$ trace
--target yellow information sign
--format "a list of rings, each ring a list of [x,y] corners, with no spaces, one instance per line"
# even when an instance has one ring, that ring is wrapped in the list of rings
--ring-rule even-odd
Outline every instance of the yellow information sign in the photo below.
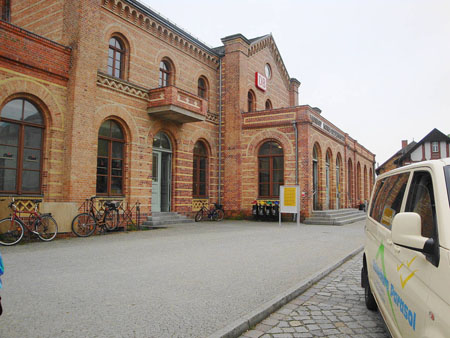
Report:
[[[296,206],[296,187],[285,187],[284,190],[284,205],[287,206]]]

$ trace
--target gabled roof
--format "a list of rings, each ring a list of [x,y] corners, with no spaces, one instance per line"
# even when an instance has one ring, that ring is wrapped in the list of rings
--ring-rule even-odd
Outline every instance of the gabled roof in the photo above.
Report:
[[[412,147],[399,158],[394,163],[398,163],[402,161],[406,158],[415,150],[423,144],[427,142],[438,142],[443,141],[450,142],[450,137],[444,134],[436,128],[434,128],[430,133],[426,135],[423,139],[416,143],[414,147]]]
[[[209,52],[209,53],[218,55],[214,48],[208,46],[197,38],[192,35],[176,25],[169,20],[150,8],[148,5],[145,5],[138,0],[123,0],[134,6],[140,10],[144,13],[168,28],[172,30],[181,36],[188,41]]]
[[[399,150],[375,170],[378,175],[380,169],[384,167],[388,162],[397,157],[401,156],[407,152],[417,144],[415,141],[413,141],[405,147]]]
[[[291,79],[289,75],[286,67],[282,58],[279,50],[271,33],[263,36],[255,38],[250,40],[251,43],[249,49],[249,57],[267,48],[271,51],[273,59],[282,77],[284,77],[285,83],[288,89],[290,84]],[[295,79],[295,81],[299,81]]]
[[[232,35],[220,39],[224,42],[237,38],[241,39],[249,45],[248,50],[248,56],[250,57],[261,51],[265,49],[269,49],[272,54],[273,60],[284,80],[288,89],[291,81],[296,81],[300,86],[300,82],[294,78],[291,79],[288,73],[280,53],[273,37],[272,34],[267,34],[256,38],[248,39],[244,36],[239,33]],[[215,53],[221,56],[225,55],[225,46],[221,46],[213,49]]]

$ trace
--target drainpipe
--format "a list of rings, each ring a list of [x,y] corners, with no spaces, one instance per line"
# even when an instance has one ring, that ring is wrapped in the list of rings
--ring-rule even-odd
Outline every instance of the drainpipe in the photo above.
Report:
[[[299,183],[299,174],[298,155],[298,136],[297,121],[292,121],[292,124],[294,128],[295,134],[295,184],[298,185]]]
[[[219,58],[219,127],[218,144],[219,144],[218,151],[218,203],[220,206],[221,202],[221,173],[222,151],[221,143],[222,137],[222,58]]]
[[[292,121],[292,123],[295,133],[295,184],[298,185],[299,185],[299,174],[298,155],[298,134],[297,121]],[[298,226],[299,224],[300,215],[295,213],[294,219],[297,223]],[[299,192],[301,195],[301,193],[299,188]]]

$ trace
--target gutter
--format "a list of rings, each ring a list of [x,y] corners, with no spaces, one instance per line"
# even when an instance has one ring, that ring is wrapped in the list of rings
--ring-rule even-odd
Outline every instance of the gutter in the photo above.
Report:
[[[218,203],[220,206],[221,202],[221,174],[222,154],[222,149],[221,145],[222,135],[222,58],[219,58],[219,124],[218,145]]]
[[[298,154],[298,134],[297,121],[292,121],[292,123],[295,133],[295,184],[298,185],[299,185],[299,173]]]

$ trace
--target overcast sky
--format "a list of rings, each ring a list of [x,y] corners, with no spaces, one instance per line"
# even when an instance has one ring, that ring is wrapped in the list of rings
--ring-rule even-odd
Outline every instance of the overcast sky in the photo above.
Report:
[[[175,0],[160,1],[140,0],[211,47],[222,46],[220,38],[241,32],[248,39],[272,33],[290,76],[298,79],[302,83],[299,92],[299,103],[319,107],[324,117],[376,154],[376,160],[380,165],[401,148],[401,140],[418,141],[435,128],[448,135],[450,128],[450,0],[444,0],[233,0],[221,1],[193,0],[189,1]]]

